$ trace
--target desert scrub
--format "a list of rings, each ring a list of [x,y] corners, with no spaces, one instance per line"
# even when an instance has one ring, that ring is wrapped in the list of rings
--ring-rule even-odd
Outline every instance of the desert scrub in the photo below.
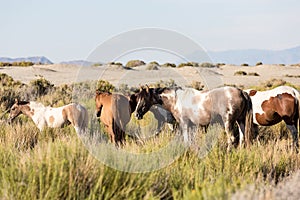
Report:
[[[215,65],[212,63],[204,62],[206,63],[202,63],[198,66],[200,67],[209,68],[213,68],[218,66],[216,65]]]
[[[227,64],[225,63],[217,63],[216,66],[217,67],[223,66]]]
[[[234,76],[246,76],[247,74],[247,72],[243,71],[236,71],[234,74]]]
[[[258,73],[254,72],[250,72],[246,75],[251,76],[260,76]]]
[[[181,68],[187,66],[191,66],[192,67],[196,66],[196,63],[188,62],[186,63],[180,63],[177,67],[177,68]]]
[[[159,70],[159,65],[158,65],[155,63],[150,63],[146,65],[146,70]]]
[[[199,81],[191,81],[193,82],[189,85],[187,86],[193,88],[200,91],[204,89],[204,85]]]
[[[241,66],[249,66],[249,64],[247,63],[242,63]]]
[[[98,80],[96,88],[97,91],[103,92],[107,92],[112,93],[115,89],[115,88],[109,81],[105,80]]]
[[[248,149],[233,149],[229,152],[226,151],[226,136],[221,134],[212,148],[205,157],[200,157],[197,151],[192,148],[185,151],[169,165],[163,168],[145,173],[130,173],[117,170],[106,166],[89,153],[83,143],[77,136],[72,128],[67,127],[63,129],[47,129],[40,134],[37,130],[33,128],[31,123],[24,123],[11,126],[0,124],[0,199],[7,199],[104,199],[219,199],[230,198],[232,192],[245,188],[251,183],[258,187],[279,181],[291,171],[299,169],[300,158],[291,154],[287,148],[288,144],[285,140],[275,141],[271,140],[267,143],[255,143]],[[150,153],[171,141],[175,134],[163,132],[159,137],[153,137],[144,141],[142,146],[133,140],[128,139],[123,151],[135,153]],[[196,137],[206,137],[205,133],[197,132]],[[104,149],[103,155],[109,155],[110,151]],[[135,165],[143,165],[146,163],[135,163]],[[212,127],[212,131],[221,131]]]
[[[49,81],[44,78],[45,77],[40,77],[40,78],[30,81],[29,86],[32,90],[31,89],[31,94],[38,97],[47,94],[54,86],[54,84],[53,84]]]
[[[256,65],[257,66],[263,65],[263,63],[261,62],[257,62]]]
[[[172,63],[163,63],[165,64],[161,65],[161,67],[169,67],[176,68],[176,64]]]
[[[94,67],[102,66],[104,64],[100,63],[95,63],[91,65]]]
[[[35,63],[28,61],[23,61],[19,62],[11,62],[13,63],[7,62],[0,62],[0,66],[3,67],[15,66],[24,67],[33,66]]]
[[[259,85],[254,86],[250,87],[257,90],[269,90],[279,86],[285,85],[293,87],[297,89],[298,91],[300,88],[300,87],[296,85],[291,84],[291,83],[281,79],[277,79],[273,78],[273,79],[268,80],[259,84]]]
[[[138,66],[145,65],[145,62],[141,60],[131,60],[127,62],[126,67],[129,68],[137,67]]]
[[[162,87],[160,88],[169,87],[175,87],[177,86],[176,82],[172,79],[170,79],[166,81],[164,80],[156,81],[158,82],[148,85],[151,87],[156,87],[154,88]]]

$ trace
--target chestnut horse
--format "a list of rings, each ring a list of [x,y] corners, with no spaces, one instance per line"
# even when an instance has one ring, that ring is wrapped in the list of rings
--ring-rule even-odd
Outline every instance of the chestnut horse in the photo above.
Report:
[[[121,94],[113,94],[105,92],[101,92],[97,91],[95,99],[96,105],[96,116],[100,118],[100,120],[105,126],[110,137],[111,142],[117,144],[115,146],[124,145],[125,141],[125,130],[126,126],[130,120],[132,111],[128,98]]]
[[[299,147],[298,140],[298,134],[299,112],[299,106],[300,106],[299,102],[300,96],[299,92],[295,89],[291,87],[287,86],[280,86],[271,90],[263,91],[259,91],[251,89],[245,91],[248,93],[252,100],[253,108],[253,120],[256,125],[266,126],[270,126],[278,123],[283,120],[290,131],[292,135],[293,139],[293,145],[296,149],[297,152]]]
[[[228,138],[228,150],[230,147],[234,138],[231,134],[235,123],[238,123],[240,135],[240,147],[242,144],[243,136],[245,135],[246,144],[249,145],[253,122],[252,121],[252,105],[251,100],[248,94],[237,88],[231,87],[226,87],[214,89],[210,91],[200,91],[190,88],[183,89],[181,88],[148,88],[148,86],[142,89],[137,95],[137,99],[138,103],[136,109],[136,115],[137,119],[142,119],[144,114],[148,111],[152,105],[159,104],[172,113],[179,125],[185,142],[187,145],[189,141],[188,131],[189,127],[196,125],[205,126],[209,125],[217,117],[221,118]]]
[[[68,125],[70,124],[74,127],[76,132],[80,134],[84,133],[87,129],[88,125],[88,113],[85,107],[81,105],[76,103],[72,103],[58,108],[54,108],[47,106],[47,107],[40,103],[32,101],[28,102],[29,101],[18,101],[16,98],[14,105],[10,108],[9,120],[10,124],[15,118],[21,114],[23,114],[31,118],[41,132],[45,127],[55,128],[60,127],[64,125]]]
[[[111,142],[117,144],[115,146],[124,145],[125,141],[125,132],[126,126],[129,122],[131,117],[132,112],[134,112],[136,108],[137,103],[136,99],[136,95],[134,94],[129,97],[125,96],[121,94],[114,94],[106,92],[102,92],[96,91],[96,95],[95,99],[96,105],[96,116],[100,118],[100,120],[105,126],[110,137]],[[158,120],[158,124],[155,135],[158,134],[162,129],[164,123],[168,123],[174,126],[175,124],[175,120],[171,113],[167,111],[162,108],[157,106],[158,107],[152,107],[151,111],[154,115],[154,117]]]

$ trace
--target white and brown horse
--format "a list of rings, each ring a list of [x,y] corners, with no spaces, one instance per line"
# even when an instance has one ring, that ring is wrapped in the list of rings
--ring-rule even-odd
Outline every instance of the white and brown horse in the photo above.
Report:
[[[293,144],[297,151],[299,147],[298,140],[299,111],[299,106],[300,106],[299,102],[300,96],[299,92],[295,89],[291,87],[287,86],[280,86],[271,90],[263,91],[259,91],[251,89],[245,90],[248,93],[252,100],[253,108],[253,120],[255,124],[263,126],[269,126],[277,124],[283,120],[286,124],[287,127],[290,131],[292,135],[293,139]]]
[[[125,141],[125,132],[126,126],[129,122],[131,118],[131,114],[135,111],[137,103],[136,99],[136,95],[134,94],[129,97],[122,95],[122,94],[103,92],[96,91],[96,95],[95,99],[96,105],[96,115],[105,126],[110,137],[111,142],[117,144],[115,146],[124,145]],[[152,107],[151,110],[158,122],[156,133],[157,135],[162,129],[164,123],[168,123],[173,125],[175,120],[171,114],[167,111],[162,108],[157,106],[158,107]]]
[[[87,130],[88,124],[88,113],[85,107],[79,104],[73,103],[60,107],[56,108],[50,107],[37,102],[31,101],[30,102],[26,101],[19,101],[16,99],[13,105],[10,110],[9,118],[9,122],[12,122],[15,118],[21,114],[23,114],[31,118],[41,132],[44,127],[56,128],[71,124],[75,129],[78,134],[82,134]]]
[[[231,87],[227,87],[219,88],[208,91],[200,91],[190,88],[183,89],[181,88],[151,88],[145,87],[137,95],[137,99],[138,103],[136,109],[136,116],[138,119],[142,119],[143,115],[149,110],[152,105],[159,104],[172,113],[179,125],[183,135],[185,144],[189,142],[188,130],[190,126],[194,125],[207,126],[217,118],[221,118],[228,137],[228,147],[229,149],[234,139],[232,135],[233,127],[236,122],[238,123],[240,134],[240,145],[242,144],[243,136],[245,135],[246,144],[249,145],[252,128],[252,105],[251,100],[248,94],[237,88]]]

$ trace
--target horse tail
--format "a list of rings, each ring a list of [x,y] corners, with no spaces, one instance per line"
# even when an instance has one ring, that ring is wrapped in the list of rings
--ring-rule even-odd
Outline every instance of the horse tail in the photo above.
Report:
[[[125,143],[125,132],[121,126],[120,128],[120,124],[113,118],[112,129],[113,127],[113,132],[115,140],[116,147],[117,146],[126,144]]]
[[[245,143],[248,148],[251,145],[252,141],[253,137],[254,139],[253,133],[254,135],[253,128],[253,113],[252,102],[250,97],[246,92],[242,91],[244,97],[246,101],[246,104],[244,112],[245,114]]]

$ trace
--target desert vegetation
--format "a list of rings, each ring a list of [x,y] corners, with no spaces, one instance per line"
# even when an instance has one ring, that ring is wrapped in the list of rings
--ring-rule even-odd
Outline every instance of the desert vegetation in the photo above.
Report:
[[[237,71],[233,74],[236,76],[259,76],[259,74],[255,72],[248,72],[248,73],[244,71],[239,70],[241,71]]]
[[[7,114],[5,112],[14,98],[18,97],[36,100],[48,105],[57,106],[75,101],[79,95],[93,117],[94,99],[94,93],[96,89],[103,91],[115,91],[122,90],[130,92],[134,90],[126,85],[117,88],[107,81],[86,82],[67,85],[55,86],[50,82],[41,77],[27,85],[14,80],[5,74],[0,74],[1,107],[0,132],[0,199],[7,199],[227,199],[236,192],[254,184],[256,189],[266,185],[274,185],[300,168],[300,155],[291,152],[290,145],[292,140],[285,126],[281,123],[274,126],[261,128],[258,138],[249,149],[234,148],[230,152],[226,152],[226,139],[223,129],[213,125],[210,130],[216,141],[207,154],[201,154],[201,149],[193,147],[201,146],[201,142],[209,140],[210,135],[199,129],[195,136],[195,144],[181,153],[173,162],[160,169],[141,173],[132,173],[112,168],[96,158],[87,149],[83,140],[77,136],[72,127],[68,126],[61,129],[47,129],[40,132],[30,120],[21,115],[12,125],[6,123]],[[127,136],[127,145],[119,151],[131,152],[135,154],[152,153],[167,145],[177,135],[165,128],[159,137],[138,138],[142,142],[137,142],[137,138]],[[98,121],[92,118],[89,128],[105,141],[106,136]],[[280,85],[289,85],[290,83],[274,79],[260,85],[256,88],[267,89]],[[138,122],[133,117],[127,130],[139,132],[141,123],[151,122],[149,114],[143,122]],[[153,86],[172,86],[176,85],[174,80],[156,82]],[[106,155],[108,158],[114,156],[108,148],[103,148],[102,155]],[[133,166],[138,165],[148,166],[152,163],[134,163]],[[201,82],[195,82],[192,86],[201,87]],[[104,147],[110,143],[98,143]],[[174,154],[175,149],[167,154]]]
[[[25,67],[32,66],[36,63],[34,63],[29,61],[23,61],[19,62],[0,62],[0,67],[7,67],[14,66]],[[40,64],[42,63],[37,63],[35,64]]]

